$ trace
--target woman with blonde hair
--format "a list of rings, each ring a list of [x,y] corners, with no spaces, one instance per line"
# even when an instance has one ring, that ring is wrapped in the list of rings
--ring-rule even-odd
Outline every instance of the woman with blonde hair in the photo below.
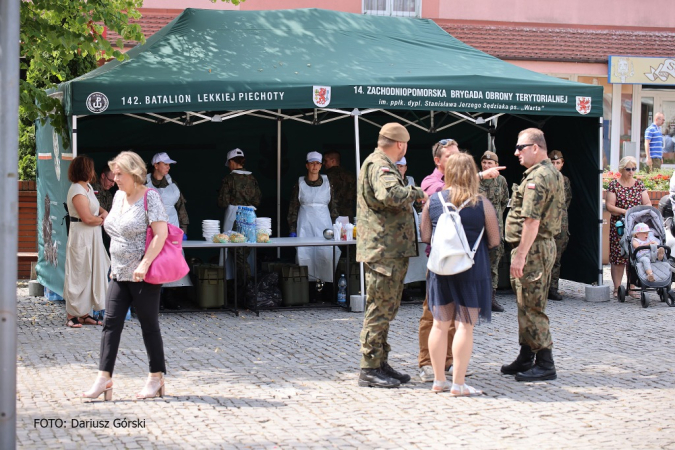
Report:
[[[616,296],[624,274],[627,257],[621,255],[620,238],[615,223],[623,216],[629,208],[641,205],[651,205],[647,190],[643,182],[634,177],[637,167],[637,161],[632,155],[620,159],[619,166],[620,178],[611,181],[606,191],[606,210],[611,213],[610,224],[610,252],[609,259],[611,267],[611,275],[614,286],[614,296]]]
[[[103,393],[105,400],[112,400],[112,376],[127,311],[133,304],[142,330],[142,335],[149,359],[149,375],[145,386],[136,397],[141,399],[164,395],[164,380],[163,375],[166,371],[162,337],[159,325],[159,305],[161,285],[145,283],[144,279],[149,267],[162,248],[168,234],[167,217],[160,195],[154,190],[149,190],[145,185],[147,173],[145,163],[136,153],[125,151],[108,163],[119,189],[114,198],[112,206],[103,226],[110,237],[111,275],[106,301],[104,324],[101,341],[101,351],[98,376],[90,390],[81,395],[86,398],[97,398]],[[146,251],[146,231],[149,224],[154,235]]]
[[[479,321],[491,321],[492,285],[488,249],[500,245],[500,236],[496,212],[488,199],[478,193],[479,184],[476,165],[471,155],[464,153],[450,155],[446,165],[444,190],[431,196],[422,213],[421,226],[422,241],[430,244],[438,220],[444,211],[443,203],[450,203],[458,209],[469,246],[473,247],[477,240],[481,239],[475,255],[473,268],[454,275],[438,275],[429,270],[427,276],[428,305],[433,317],[433,325],[429,337],[429,350],[434,374],[433,393],[448,391],[454,396],[482,395],[481,391],[465,384],[465,377],[473,346],[473,328]],[[452,383],[447,381],[445,375],[445,365],[448,329],[454,320],[456,331],[452,345],[453,362]]]

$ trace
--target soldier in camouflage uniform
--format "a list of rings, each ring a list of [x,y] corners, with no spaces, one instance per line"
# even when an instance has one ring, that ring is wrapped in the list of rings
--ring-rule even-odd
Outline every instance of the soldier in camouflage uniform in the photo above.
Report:
[[[378,147],[367,157],[362,166],[357,185],[357,214],[358,222],[357,245],[357,260],[364,263],[366,279],[367,300],[363,327],[360,338],[362,355],[359,386],[395,387],[410,380],[410,376],[396,371],[388,363],[390,348],[387,340],[390,323],[395,317],[399,308],[404,278],[407,271],[409,256],[417,256],[416,233],[411,204],[416,200],[424,201],[428,197],[421,189],[413,186],[404,187],[403,180],[395,164],[405,155],[410,137],[406,128],[397,123],[388,123],[381,128],[378,140]]]
[[[555,243],[553,237],[560,232],[561,212],[564,204],[562,175],[555,168],[548,157],[545,139],[542,130],[531,128],[519,132],[515,154],[526,169],[521,184],[513,187],[511,209],[506,219],[505,238],[512,247],[510,275],[512,287],[517,294],[520,353],[514,362],[502,366],[501,373],[514,374],[517,381],[553,380],[557,377],[552,354],[552,341],[549,328],[549,320],[545,312],[550,274],[555,258]]]
[[[338,216],[345,216],[349,217],[349,221],[353,223],[353,219],[355,214],[356,192],[356,177],[340,165],[341,162],[340,153],[336,151],[328,151],[323,156],[323,169],[328,178],[333,190],[336,199],[340,199],[337,203],[337,212]]]
[[[235,149],[228,152],[226,164],[231,172],[223,178],[218,199],[218,206],[227,210],[223,231],[230,231],[234,224],[234,218],[238,206],[259,206],[262,195],[256,179],[249,171],[244,170],[245,158],[242,149]],[[246,284],[251,272],[247,260],[250,253],[250,248],[241,248],[235,251],[235,262],[237,266],[237,284],[239,296],[244,296]]]
[[[501,241],[499,246],[489,250],[489,254],[492,274],[492,312],[503,312],[504,308],[496,301],[496,290],[498,286],[499,276],[499,265],[504,253],[503,230],[503,215],[508,203],[509,193],[506,180],[501,174],[497,178],[491,179],[482,178],[479,187],[479,192],[488,198],[494,207],[497,214]],[[498,165],[498,157],[496,153],[490,151],[486,151],[481,158],[481,165],[483,172]]]
[[[565,199],[562,211],[561,224],[561,232],[554,237],[556,245],[556,256],[551,275],[551,280],[548,295],[548,299],[559,301],[563,299],[562,295],[558,292],[561,262],[561,257],[566,248],[569,241],[569,234],[568,211],[571,202],[572,196],[571,184],[569,178],[563,175],[564,185],[564,193]],[[560,172],[564,164],[564,159],[562,153],[557,150],[553,150],[549,155],[553,165]]]

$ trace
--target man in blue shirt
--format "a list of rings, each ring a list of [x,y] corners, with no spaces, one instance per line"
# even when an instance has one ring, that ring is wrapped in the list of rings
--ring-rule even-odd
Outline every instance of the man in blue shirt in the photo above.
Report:
[[[648,173],[652,168],[656,170],[660,169],[663,161],[663,136],[660,128],[664,122],[664,116],[662,112],[657,112],[654,117],[654,123],[645,130],[645,137],[646,169]]]

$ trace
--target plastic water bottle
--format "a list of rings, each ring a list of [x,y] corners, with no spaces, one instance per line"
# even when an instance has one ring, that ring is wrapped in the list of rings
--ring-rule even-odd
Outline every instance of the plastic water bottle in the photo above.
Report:
[[[338,304],[342,305],[346,305],[347,287],[347,282],[344,274],[342,274],[338,282],[338,293],[337,298]]]

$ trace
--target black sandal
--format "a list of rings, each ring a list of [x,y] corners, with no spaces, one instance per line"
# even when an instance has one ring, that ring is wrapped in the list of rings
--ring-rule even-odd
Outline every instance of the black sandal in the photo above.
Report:
[[[80,324],[77,317],[72,317],[67,320],[66,326],[70,328],[81,328],[82,326],[82,324]]]
[[[88,314],[87,315],[80,317],[79,320],[84,325],[102,325],[102,322],[96,319],[95,319]],[[87,320],[88,320],[92,321],[88,323]]]

